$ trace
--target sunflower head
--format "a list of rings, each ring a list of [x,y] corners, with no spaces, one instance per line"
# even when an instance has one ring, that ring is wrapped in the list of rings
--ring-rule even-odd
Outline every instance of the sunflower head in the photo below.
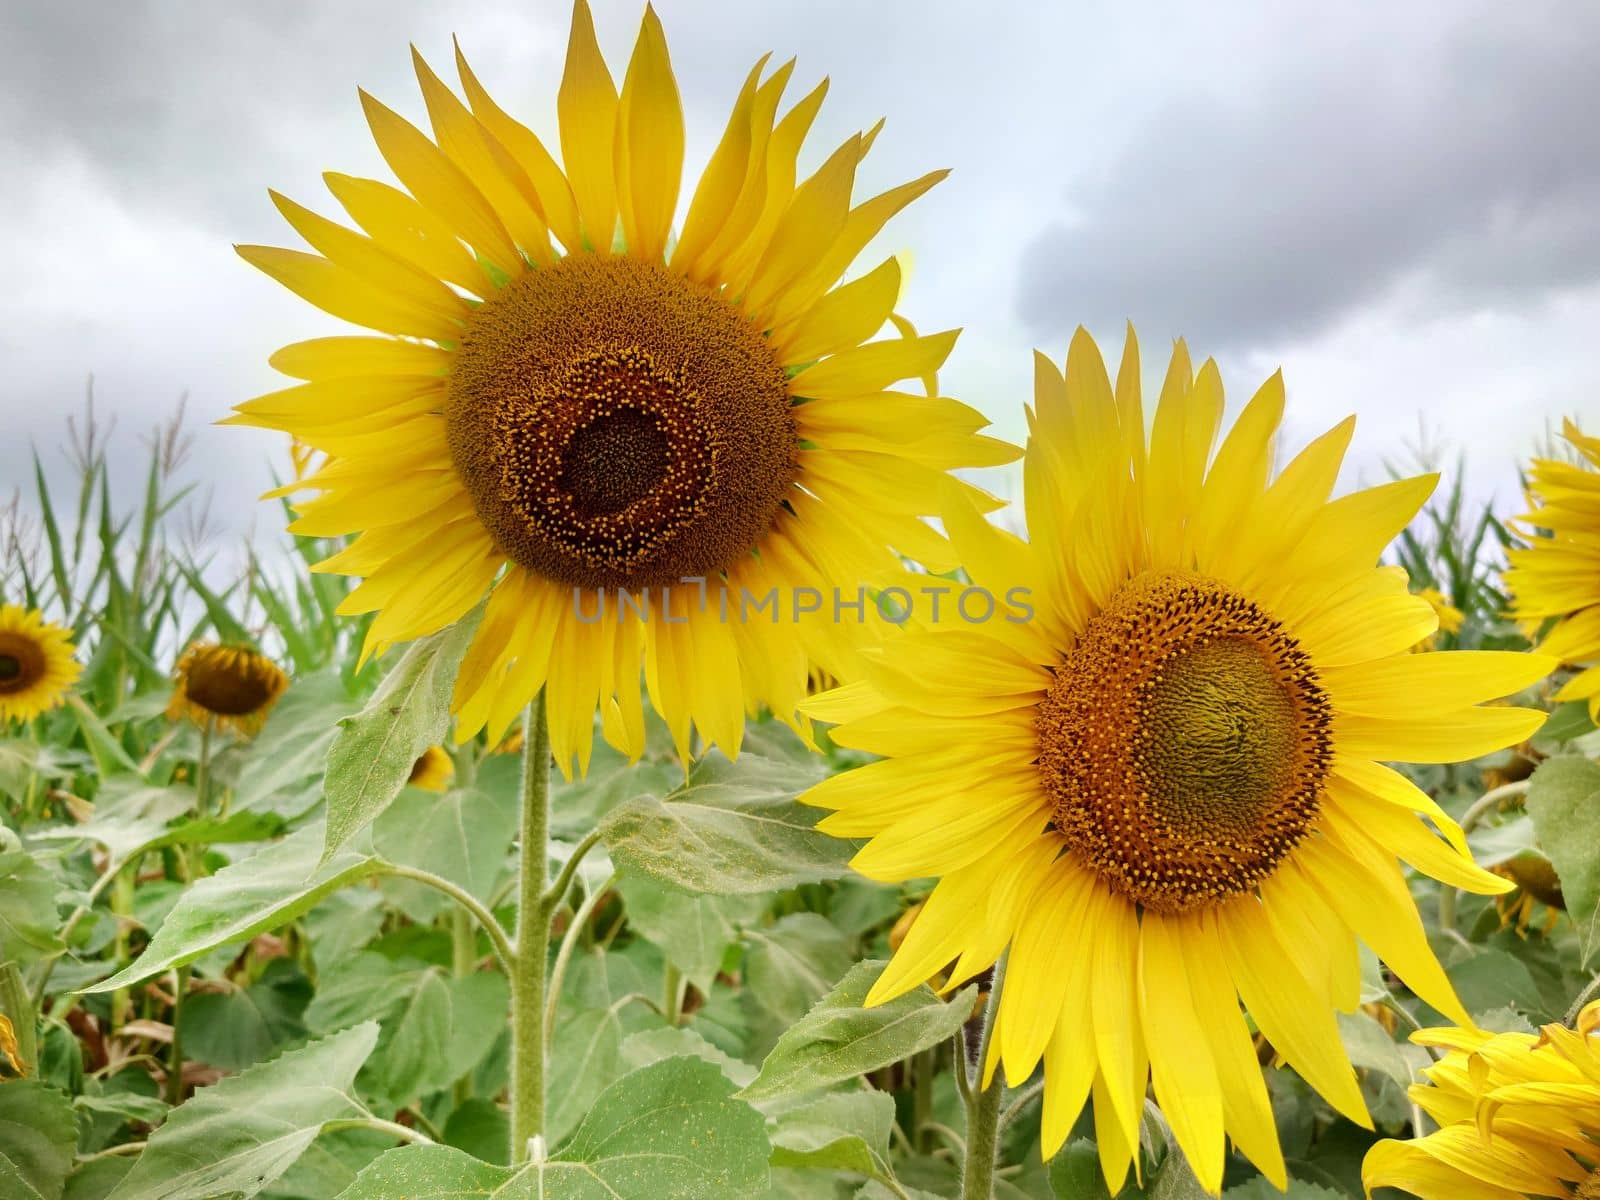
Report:
[[[984,418],[938,392],[936,372],[954,343],[954,330],[922,337],[897,312],[902,270],[893,257],[848,282],[840,282],[887,221],[944,177],[941,170],[857,202],[855,176],[880,127],[850,136],[808,177],[797,166],[827,83],[784,104],[796,64],[755,64],[676,231],[686,141],[682,108],[661,22],[648,7],[619,88],[599,49],[587,2],[577,0],[558,105],[558,145],[548,145],[494,101],[457,49],[460,96],[415,55],[431,136],[363,93],[371,133],[401,186],[331,173],[325,179],[354,229],[274,194],[275,204],[315,253],[246,245],[243,257],[312,303],[381,336],[324,338],[283,348],[272,364],[300,383],[240,405],[234,422],[282,430],[325,457],[285,491],[313,493],[297,505],[297,534],[359,537],[318,568],[366,577],[340,611],[375,614],[368,651],[440,630],[493,593],[456,683],[457,736],[499,739],[541,686],[546,692],[553,754],[564,772],[588,762],[597,712],[605,738],[634,758],[644,750],[640,673],[682,754],[692,735],[736,754],[747,710],[765,706],[796,728],[810,673],[853,670],[864,622],[821,615],[801,595],[883,587],[911,557],[940,572],[956,565],[946,540],[927,524],[951,469],[1010,462],[1016,449],[979,435]],[[974,504],[994,502],[963,483]]]
[[[1397,1187],[1424,1200],[1457,1200],[1461,1197],[1562,1197],[1578,1200],[1600,1199],[1600,1177],[1594,1147],[1600,1136],[1600,1039],[1594,1032],[1600,1021],[1600,1002],[1582,1010],[1574,1028],[1552,1023],[1536,1034],[1513,1032],[1495,1034],[1464,1028],[1427,1029],[1414,1034],[1411,1040],[1446,1051],[1441,1059],[1423,1072],[1428,1082],[1410,1088],[1410,1098],[1440,1126],[1435,1132],[1409,1141],[1383,1140],[1374,1145],[1363,1162],[1363,1183],[1368,1192],[1377,1187]]]
[[[1513,599],[1512,616],[1535,627],[1553,618],[1555,622],[1538,649],[1580,669],[1556,694],[1557,701],[1587,700],[1591,718],[1600,723],[1600,437],[1584,435],[1572,421],[1564,422],[1564,435],[1573,451],[1573,460],[1535,459],[1529,469],[1527,491],[1534,510],[1522,517],[1526,545],[1509,551],[1505,584]]]
[[[191,644],[176,665],[174,691],[166,713],[172,720],[187,718],[198,725],[232,729],[245,737],[256,732],[289,683],[286,674],[267,657],[247,647],[208,643]]]
[[[2,605],[0,609],[0,723],[30,720],[60,704],[81,673],[82,668],[73,657],[75,647],[69,630],[45,621],[41,612],[14,605]]]
[[[832,811],[820,827],[866,843],[852,863],[873,879],[939,878],[868,1000],[890,1000],[954,962],[945,986],[956,986],[1008,953],[987,1073],[1000,1068],[1018,1085],[1044,1060],[1043,1150],[1056,1151],[1091,1097],[1104,1175],[1115,1193],[1137,1153],[1145,1094],[1151,1086],[1187,1158],[1209,1191],[1220,1188],[1228,1138],[1280,1188],[1288,1179],[1246,1012],[1273,1050],[1351,1120],[1371,1125],[1332,1014],[1360,1004],[1359,942],[1366,942],[1420,997],[1455,1020],[1469,1020],[1428,943],[1397,857],[1453,886],[1500,894],[1513,885],[1474,866],[1458,825],[1389,762],[1448,762],[1478,757],[1528,737],[1544,713],[1484,702],[1521,690],[1551,670],[1551,659],[1502,652],[1408,652],[1438,629],[1440,616],[1380,555],[1431,494],[1435,477],[1405,480],[1330,500],[1353,426],[1347,420],[1272,473],[1285,395],[1278,375],[1261,386],[1223,437],[1221,375],[1210,361],[1196,371],[1178,343],[1147,435],[1137,345],[1131,333],[1114,384],[1092,340],[1080,329],[1062,369],[1040,358],[1023,487],[1029,542],[991,526],[963,496],[950,492],[943,519],[975,585],[994,595],[1025,594],[1028,618],[946,623],[886,640],[856,682],[806,702],[838,744],[884,757],[821,783],[802,798]]]
[[[455,774],[455,766],[449,754],[443,747],[435,745],[427,748],[413,765],[408,781],[410,786],[436,792],[445,792]]]

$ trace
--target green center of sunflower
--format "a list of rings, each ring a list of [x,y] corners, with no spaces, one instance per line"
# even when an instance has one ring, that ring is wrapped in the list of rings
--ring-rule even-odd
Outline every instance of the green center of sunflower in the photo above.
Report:
[[[628,588],[669,585],[686,576],[713,576],[751,552],[767,532],[796,477],[796,431],[784,371],[763,334],[716,292],[650,263],[621,257],[574,255],[518,277],[476,311],[460,344],[445,411],[453,461],[480,519],[509,559],[545,577],[570,586]]]
[[[14,694],[34,686],[46,673],[47,661],[42,648],[30,639],[14,633],[0,633],[0,694]]]
[[[1217,581],[1178,572],[1145,572],[1114,593],[1058,666],[1037,714],[1040,772],[1054,803],[1054,824],[1071,846],[1118,892],[1156,912],[1180,912],[1246,892],[1267,876],[1304,836],[1314,818],[1331,757],[1331,709],[1306,654],[1291,636],[1257,605]]]

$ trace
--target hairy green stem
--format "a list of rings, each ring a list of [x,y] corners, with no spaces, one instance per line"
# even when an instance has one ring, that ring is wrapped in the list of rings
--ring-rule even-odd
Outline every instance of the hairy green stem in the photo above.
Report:
[[[466,914],[470,914],[489,937],[494,953],[508,971],[513,970],[516,953],[504,929],[491,911],[468,892],[447,879],[424,870],[400,864],[387,863],[381,873],[413,881],[438,891],[454,900]]]
[[[1002,956],[995,966],[989,1001],[985,1009],[983,1029],[976,1066],[978,1077],[966,1106],[967,1126],[965,1142],[965,1157],[961,1200],[992,1200],[1001,1109],[1004,1087],[998,1075],[987,1088],[982,1088],[982,1073],[988,1058],[1003,988],[1007,960]]]
[[[1575,1027],[1578,1019],[1585,1007],[1600,994],[1600,976],[1590,982],[1575,1000],[1565,1016],[1563,1023],[1570,1027]]]
[[[525,718],[518,907],[515,955],[510,977],[512,1012],[511,1140],[510,1160],[514,1166],[528,1160],[530,1141],[545,1130],[545,1042],[543,1033],[550,922],[544,895],[548,884],[549,784],[550,751],[544,693],[540,692],[530,705]]]

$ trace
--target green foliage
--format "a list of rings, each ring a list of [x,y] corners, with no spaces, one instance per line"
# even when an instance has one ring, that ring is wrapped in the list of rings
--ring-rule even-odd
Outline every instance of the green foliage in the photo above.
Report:
[[[41,490],[38,547],[4,563],[3,589],[72,626],[86,670],[76,703],[0,737],[0,1004],[28,1076],[0,1064],[0,1196],[60,1200],[262,1196],[266,1200],[469,1197],[899,1200],[954,1196],[961,1175],[963,1116],[957,1073],[965,1068],[977,987],[942,998],[925,985],[883,1006],[862,1007],[899,919],[930,885],[879,885],[849,872],[855,845],[823,835],[798,793],[860,755],[813,752],[779,722],[752,718],[737,762],[712,752],[685,770],[655,717],[638,764],[599,744],[586,777],[552,782],[550,873],[570,885],[550,899],[549,1082],[544,1142],[528,1165],[510,1165],[508,977],[492,927],[514,932],[520,759],[477,738],[450,748],[457,776],[441,793],[406,786],[414,760],[431,744],[450,744],[449,693],[476,618],[360,665],[366,622],[337,615],[348,582],[302,569],[339,546],[295,538],[293,570],[248,553],[236,572],[168,531],[183,496],[179,433],[158,437],[132,512],[117,512],[101,429],[86,426],[72,444],[79,486]],[[1457,820],[1474,811],[1469,838],[1480,863],[1508,870],[1542,863],[1559,875],[1566,911],[1517,895],[1500,904],[1409,877],[1432,944],[1471,1014],[1485,1029],[1528,1029],[1563,1016],[1600,956],[1600,744],[1583,704],[1562,705],[1531,744],[1472,765],[1418,768],[1412,778]],[[1430,1060],[1406,1030],[1442,1020],[1367,957],[1361,1009],[1338,1020],[1377,1130],[1338,1117],[1287,1068],[1265,1071],[1296,1200],[1360,1197],[1360,1159],[1377,1136],[1406,1136],[1414,1114],[1404,1092]],[[1416,586],[1437,586],[1465,617],[1439,645],[1524,647],[1497,583],[1505,530],[1455,476],[1394,549]],[[254,738],[213,737],[165,718],[171,662],[195,637],[253,643],[291,670],[292,685]],[[1007,1089],[997,1200],[1106,1197],[1088,1113],[1053,1161],[1042,1161],[1037,1091]],[[1198,1185],[1152,1106],[1124,1198],[1190,1200]],[[1224,1200],[1262,1200],[1279,1192],[1231,1153]],[[1509,783],[1500,804],[1474,809],[1486,790]]]

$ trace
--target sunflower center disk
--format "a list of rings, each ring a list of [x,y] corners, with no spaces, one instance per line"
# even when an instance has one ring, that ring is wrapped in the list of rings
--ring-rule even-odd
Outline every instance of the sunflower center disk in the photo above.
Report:
[[[206,654],[199,655],[189,667],[184,684],[186,698],[211,713],[221,716],[242,716],[254,714],[275,697],[271,679],[265,672],[257,671],[243,655],[226,649],[218,648]]]
[[[756,548],[797,477],[796,432],[784,370],[759,330],[715,292],[652,264],[626,258],[576,255],[516,278],[476,312],[460,345],[445,412],[453,461],[480,519],[509,559],[553,581],[577,587],[634,589],[671,584],[686,576],[714,576]]]
[[[1159,913],[1185,911],[1247,891],[1268,875],[1306,833],[1318,810],[1320,791],[1331,761],[1331,705],[1318,684],[1309,658],[1285,629],[1253,603],[1215,580],[1176,572],[1145,572],[1122,587],[1092,619],[1057,669],[1037,716],[1040,770],[1054,803],[1054,823],[1069,843],[1116,891]]]
[[[29,639],[12,634],[0,633],[0,694],[9,694],[22,691],[31,687],[44,677],[47,665],[42,649]]]
[[[1588,1177],[1579,1183],[1574,1194],[1576,1200],[1600,1200],[1600,1169],[1590,1173]]]

